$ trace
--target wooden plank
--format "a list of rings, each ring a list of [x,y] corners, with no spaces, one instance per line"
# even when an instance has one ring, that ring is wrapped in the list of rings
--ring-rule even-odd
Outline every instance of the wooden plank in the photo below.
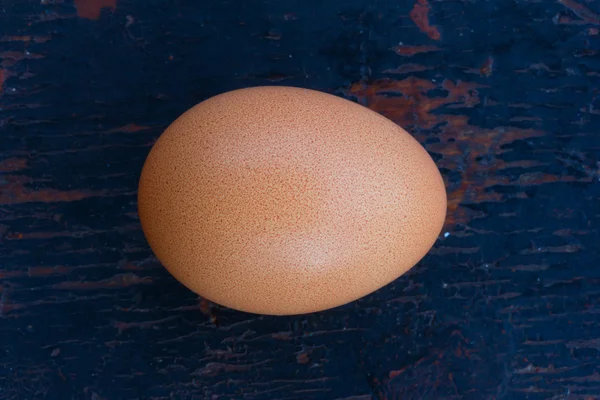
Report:
[[[600,399],[598,373],[600,272],[599,263],[600,184],[599,1],[470,1],[414,0],[287,1],[80,0],[72,1],[7,1],[2,6],[0,44],[0,399],[508,399]],[[431,253],[407,275],[364,299],[328,312],[288,318],[248,315],[215,306],[184,289],[154,259],[144,239],[136,213],[136,183],[147,152],[162,130],[185,109],[210,96],[237,87],[281,83],[323,90],[355,100],[387,116],[409,130],[432,153],[447,182],[450,203],[447,225]]]

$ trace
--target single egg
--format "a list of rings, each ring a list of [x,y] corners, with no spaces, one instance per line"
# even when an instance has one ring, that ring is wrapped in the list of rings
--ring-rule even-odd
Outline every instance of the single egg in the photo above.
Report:
[[[288,87],[257,87],[229,92],[210,98],[187,111],[170,125],[152,148],[143,168],[139,186],[139,214],[146,237],[155,254],[173,276],[190,289],[207,299],[230,308],[254,313],[278,315],[300,314],[324,310],[356,300],[393,281],[417,263],[430,249],[442,229],[447,209],[445,186],[436,165],[423,147],[406,131],[379,114],[353,102],[317,91]]]

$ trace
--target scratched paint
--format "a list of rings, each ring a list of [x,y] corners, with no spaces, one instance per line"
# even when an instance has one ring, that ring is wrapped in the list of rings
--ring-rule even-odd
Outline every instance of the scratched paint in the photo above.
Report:
[[[75,5],[78,17],[94,20],[100,19],[102,9],[108,9],[112,11],[116,10],[117,4],[117,0],[75,0]]]

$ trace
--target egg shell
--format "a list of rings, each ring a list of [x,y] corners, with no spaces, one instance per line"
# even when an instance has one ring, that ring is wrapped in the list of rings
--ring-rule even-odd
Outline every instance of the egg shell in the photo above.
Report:
[[[143,167],[138,194],[140,220],[148,242],[158,258],[173,276],[190,289],[207,299],[228,307],[252,313],[282,315],[309,313],[335,307],[360,298],[393,281],[417,263],[432,247],[442,227],[447,210],[445,186],[437,167],[425,149],[407,132],[383,116],[351,101],[317,91],[288,87],[257,87],[228,92],[211,98],[190,109],[171,124],[155,143]]]

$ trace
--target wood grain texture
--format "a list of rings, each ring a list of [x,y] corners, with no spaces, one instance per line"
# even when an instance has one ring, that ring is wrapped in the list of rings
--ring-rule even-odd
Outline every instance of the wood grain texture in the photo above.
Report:
[[[163,0],[76,1],[4,1],[0,11],[0,399],[514,399],[600,399],[599,325],[600,119],[600,0],[519,1],[361,0],[248,2]],[[230,311],[198,298],[171,278],[152,256],[142,234],[136,212],[136,185],[146,153],[163,129],[183,111],[207,97],[233,88],[280,83],[328,91],[355,100],[389,117],[411,132],[431,153],[444,174],[449,194],[450,217],[443,234],[429,255],[407,275],[364,299],[334,310],[300,317],[261,317]]]

